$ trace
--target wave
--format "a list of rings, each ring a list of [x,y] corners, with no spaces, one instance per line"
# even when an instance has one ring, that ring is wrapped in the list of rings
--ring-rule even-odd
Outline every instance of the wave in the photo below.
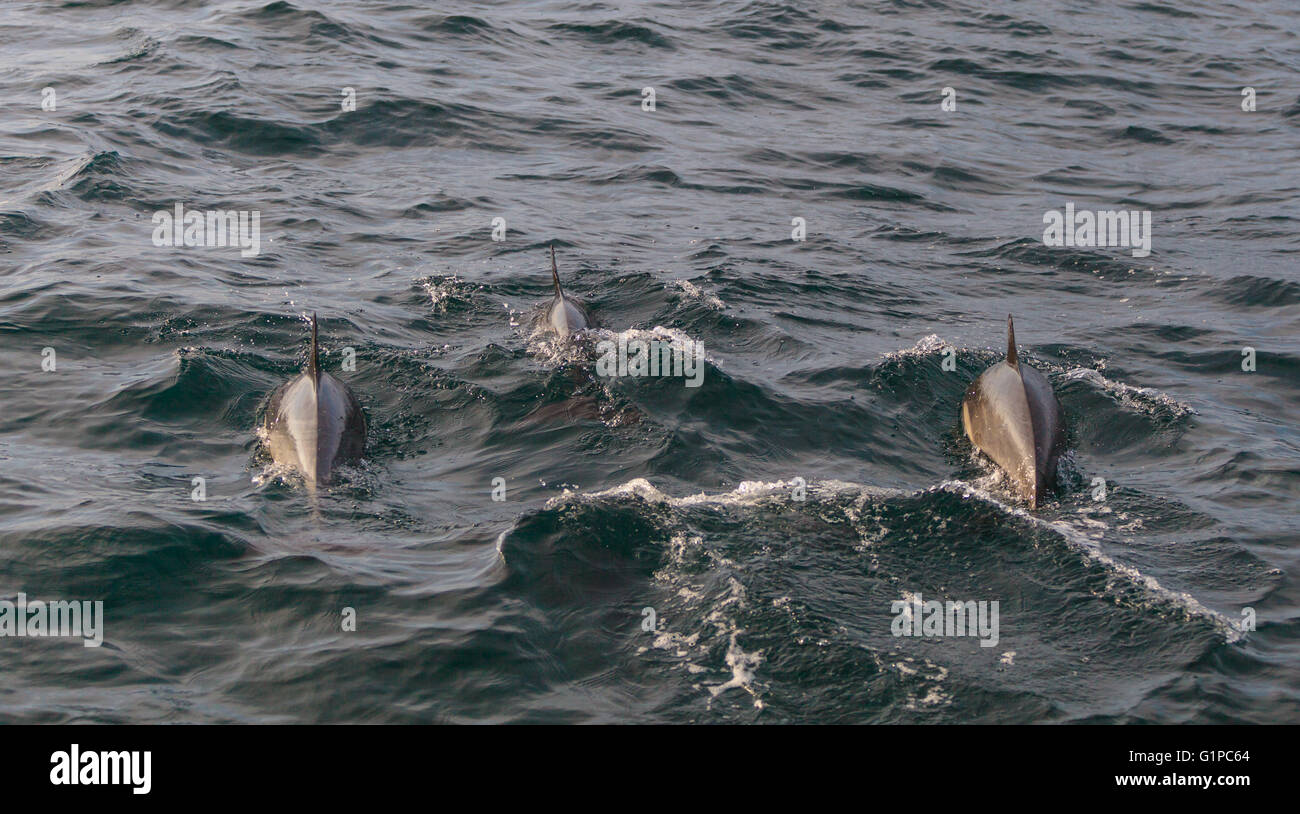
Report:
[[[567,556],[587,565],[569,574],[583,583],[582,570],[619,571],[637,562],[648,568],[659,599],[649,599],[634,581],[624,587],[632,602],[651,605],[668,621],[636,653],[658,652],[713,708],[736,691],[756,713],[788,708],[792,676],[816,674],[823,659],[862,661],[889,676],[892,714],[919,714],[946,707],[984,681],[1018,684],[1002,671],[1013,669],[1039,675],[1068,666],[1071,644],[1057,643],[1060,653],[1044,652],[1044,641],[1081,636],[1100,642],[1159,629],[1185,643],[1200,641],[1202,648],[1241,641],[1244,631],[1229,616],[1210,608],[1187,591],[1173,589],[1103,546],[1136,526],[1097,513],[1085,518],[1045,519],[1006,502],[978,484],[953,479],[919,491],[834,480],[745,481],[726,492],[671,495],[640,477],[609,488],[590,492],[566,490],[529,518],[543,518]],[[918,650],[891,635],[886,607],[909,592],[963,599],[1003,597],[1002,645],[972,661],[956,655],[966,650]],[[521,569],[519,579],[534,579],[551,568],[534,563],[533,519],[521,519],[496,541],[506,569]],[[1074,607],[1067,625],[1055,610],[1061,605]],[[619,527],[637,529],[628,537],[609,537]],[[1149,669],[1136,659],[1130,669]]]

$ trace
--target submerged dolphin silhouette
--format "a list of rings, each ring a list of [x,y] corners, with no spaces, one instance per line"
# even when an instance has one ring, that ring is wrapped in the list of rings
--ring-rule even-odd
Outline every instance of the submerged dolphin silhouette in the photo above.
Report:
[[[961,409],[963,429],[973,444],[996,463],[1010,476],[1018,493],[1035,509],[1043,494],[1055,481],[1057,462],[1064,439],[1060,405],[1047,379],[1030,365],[1018,363],[1012,316],[1008,315],[1008,346],[1006,359],[988,368],[967,388]]]
[[[572,333],[583,330],[594,324],[586,308],[577,301],[566,296],[561,289],[556,262],[554,246],[551,245],[552,271],[555,295],[546,312],[546,320],[552,329],[562,338],[568,337]]]
[[[311,327],[311,345],[307,369],[301,374],[280,387],[272,396],[264,420],[268,448],[276,463],[299,470],[311,488],[318,484],[328,484],[336,464],[359,459],[364,453],[366,422],[361,405],[346,385],[319,368],[316,316],[313,312]]]

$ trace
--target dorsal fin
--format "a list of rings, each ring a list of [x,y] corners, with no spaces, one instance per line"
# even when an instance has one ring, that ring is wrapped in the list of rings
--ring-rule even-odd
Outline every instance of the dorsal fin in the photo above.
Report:
[[[553,280],[556,296],[562,299],[563,295],[557,269],[554,245],[552,243],[551,248],[551,255]]]
[[[317,314],[313,312],[311,323],[311,344],[309,354],[308,367],[307,371],[315,385],[318,382],[319,372],[318,336],[317,323]]]
[[[1013,367],[1018,369],[1018,359],[1016,349],[1016,345],[1012,315],[1008,314],[1008,341],[1006,358],[1006,362]]]

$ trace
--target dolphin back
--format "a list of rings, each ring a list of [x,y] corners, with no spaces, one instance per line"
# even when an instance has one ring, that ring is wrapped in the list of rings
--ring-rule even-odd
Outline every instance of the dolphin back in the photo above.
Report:
[[[1019,370],[1003,361],[983,372],[967,390],[961,411],[963,427],[971,442],[1009,475],[1022,495],[1033,502],[1037,491],[1037,474],[1032,415]]]
[[[367,425],[363,410],[358,400],[344,383],[319,368],[316,319],[313,314],[312,341],[307,370],[280,387],[272,396],[265,416],[266,444],[276,463],[298,470],[310,484],[328,484],[338,463],[359,460],[364,454]]]
[[[1033,427],[1036,469],[1038,477],[1038,489],[1040,493],[1054,480],[1057,461],[1064,441],[1064,430],[1060,404],[1048,380],[1035,368],[1025,365],[1020,370]]]
[[[1009,475],[1020,495],[1034,508],[1046,489],[1054,482],[1056,466],[1063,442],[1063,425],[1060,406],[1048,380],[1036,369],[1019,361],[1015,351],[1014,328],[1008,317],[1008,357],[986,370],[968,387],[961,409],[963,429],[973,445],[990,458]]]
[[[575,332],[584,330],[592,324],[590,316],[582,305],[564,294],[559,279],[553,244],[551,248],[552,272],[555,295],[548,307],[546,317],[551,329],[561,337],[566,337]]]
[[[548,321],[552,329],[562,337],[568,336],[572,333],[586,329],[589,325],[589,321],[586,311],[578,303],[566,297],[554,299],[548,308]]]

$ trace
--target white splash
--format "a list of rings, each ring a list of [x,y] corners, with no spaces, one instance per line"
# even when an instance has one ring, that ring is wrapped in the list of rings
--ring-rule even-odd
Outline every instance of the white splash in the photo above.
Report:
[[[1197,414],[1193,407],[1153,388],[1133,386],[1106,378],[1097,370],[1090,368],[1075,368],[1062,372],[1060,376],[1062,381],[1085,381],[1091,383],[1111,396],[1122,405],[1150,415],[1162,411],[1168,411],[1179,417]]]
[[[425,278],[419,281],[429,297],[432,308],[440,313],[445,313],[449,301],[464,281],[455,274],[440,278]]]
[[[680,279],[674,281],[675,285],[684,292],[686,296],[702,303],[715,310],[722,310],[727,307],[724,302],[714,295],[703,290],[688,280]]]
[[[919,340],[910,348],[888,352],[883,357],[888,360],[895,360],[924,357],[928,357],[940,352],[947,348],[952,347],[950,343],[935,334],[929,334]]]

